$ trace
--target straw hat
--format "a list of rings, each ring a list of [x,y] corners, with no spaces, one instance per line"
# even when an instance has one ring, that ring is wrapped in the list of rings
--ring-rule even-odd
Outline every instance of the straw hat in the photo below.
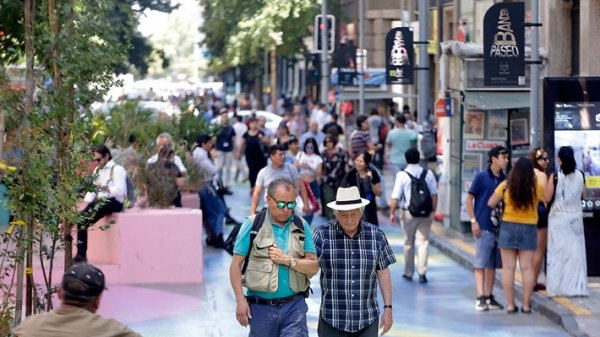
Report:
[[[338,188],[336,196],[336,200],[327,204],[328,207],[335,210],[339,210],[344,211],[357,209],[369,205],[370,201],[366,199],[360,197],[360,193],[356,185],[348,188]]]

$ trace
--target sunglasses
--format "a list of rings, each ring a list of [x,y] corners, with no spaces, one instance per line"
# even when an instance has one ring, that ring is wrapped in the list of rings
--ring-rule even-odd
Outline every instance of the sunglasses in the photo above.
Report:
[[[305,149],[308,150],[314,150],[314,147],[312,146],[306,146]]]
[[[99,163],[101,161],[102,157],[98,158],[92,158],[92,162],[96,162]]]
[[[548,162],[551,160],[547,157],[545,158],[540,158],[540,159],[545,161]]]
[[[297,205],[298,204],[294,201],[295,202],[288,202],[278,201],[273,197],[270,194],[269,197],[275,201],[278,209],[282,209],[287,206],[287,207],[289,210],[293,210]]]

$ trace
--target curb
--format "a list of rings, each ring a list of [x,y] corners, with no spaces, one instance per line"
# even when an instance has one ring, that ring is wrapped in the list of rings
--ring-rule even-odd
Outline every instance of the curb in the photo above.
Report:
[[[578,325],[572,312],[556,303],[550,299],[538,293],[534,292],[531,299],[531,304],[532,308],[553,322],[563,327],[570,336],[581,337],[589,337],[589,335],[580,331]],[[447,238],[431,232],[430,235],[430,243],[446,255],[467,269],[473,270],[473,257],[468,253],[452,244]],[[515,286],[515,297],[522,297],[523,293],[522,284],[516,281]],[[502,287],[501,275],[496,273],[496,284],[500,287]]]

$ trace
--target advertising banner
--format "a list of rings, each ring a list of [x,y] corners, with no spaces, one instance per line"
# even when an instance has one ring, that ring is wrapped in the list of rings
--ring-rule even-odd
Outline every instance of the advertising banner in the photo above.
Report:
[[[414,57],[413,32],[411,27],[398,27],[390,30],[386,37],[386,84],[414,84]]]
[[[525,6],[523,2],[516,2],[508,3],[507,2],[494,4],[486,13],[484,19],[484,86],[499,87],[512,87],[525,86],[525,38],[524,33],[525,11]]]
[[[339,85],[344,86],[355,86],[355,79],[357,75],[356,60],[357,57],[356,52],[356,47],[352,45],[344,45],[339,49],[337,57],[338,59],[338,71]]]

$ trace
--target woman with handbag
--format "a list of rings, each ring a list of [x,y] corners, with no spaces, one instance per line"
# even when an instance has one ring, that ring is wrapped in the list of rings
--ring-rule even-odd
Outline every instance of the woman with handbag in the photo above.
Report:
[[[359,189],[361,197],[370,201],[363,213],[363,220],[374,225],[378,226],[377,210],[376,197],[382,195],[381,178],[376,170],[370,168],[369,166],[372,161],[372,155],[366,151],[359,151],[354,160],[355,167],[348,172],[342,182],[340,187],[348,187],[355,186]]]
[[[505,182],[498,186],[488,202],[489,207],[494,208],[503,201],[503,210],[498,239],[498,246],[501,252],[502,262],[502,282],[507,301],[507,313],[514,313],[518,312],[514,299],[514,278],[516,267],[516,261],[518,257],[523,279],[523,298],[521,312],[526,313],[531,313],[530,299],[536,281],[533,266],[534,257],[537,246],[537,229],[538,215],[537,206],[544,198],[544,187],[538,183],[535,176],[532,162],[527,157],[522,157],[516,163]]]
[[[587,277],[587,268],[583,218],[583,212],[580,201],[585,197],[585,178],[583,173],[577,171],[573,147],[567,146],[559,148],[558,157],[558,163],[561,169],[556,173],[551,175],[547,184],[545,199],[549,204],[548,244],[547,255],[546,288],[548,296],[589,296]]]
[[[307,187],[307,190],[310,189],[316,200],[319,200],[321,195],[320,184],[319,180],[320,180],[322,173],[322,166],[323,160],[318,152],[318,146],[315,138],[310,137],[306,140],[302,151],[297,154],[294,165],[298,169],[302,179]],[[310,226],[313,218],[313,214],[305,214],[304,218]],[[313,213],[318,210],[317,207],[313,207]]]

